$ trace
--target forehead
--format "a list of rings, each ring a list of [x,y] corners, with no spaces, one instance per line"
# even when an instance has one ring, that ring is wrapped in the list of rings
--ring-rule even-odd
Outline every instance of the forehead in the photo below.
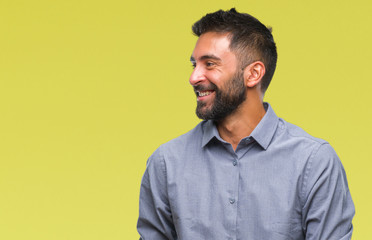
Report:
[[[235,54],[230,50],[230,39],[228,33],[207,32],[201,35],[197,41],[194,50],[192,54],[192,59],[197,61],[206,57],[204,56],[214,56],[218,58],[222,61],[229,61],[236,60]]]

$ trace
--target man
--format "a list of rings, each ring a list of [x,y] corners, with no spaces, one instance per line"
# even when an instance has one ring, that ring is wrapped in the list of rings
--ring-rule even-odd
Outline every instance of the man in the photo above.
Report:
[[[326,141],[312,137],[299,128],[277,117],[270,105],[263,102],[264,94],[275,71],[277,56],[275,44],[270,30],[253,17],[247,14],[238,13],[235,9],[208,14],[193,25],[193,31],[199,38],[191,57],[194,70],[190,78],[190,83],[193,87],[197,97],[197,116],[204,120],[189,132],[159,147],[149,159],[142,181],[140,193],[140,210],[138,222],[138,231],[142,239],[147,240],[180,239],[184,240],[255,239],[259,240],[320,239],[350,239],[353,228],[351,223],[354,213],[354,207],[349,191],[345,173],[340,161],[333,149]]]

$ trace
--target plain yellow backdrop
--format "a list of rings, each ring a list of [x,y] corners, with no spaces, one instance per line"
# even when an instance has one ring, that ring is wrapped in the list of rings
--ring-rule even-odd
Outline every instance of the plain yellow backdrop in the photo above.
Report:
[[[191,24],[208,12],[235,7],[240,11],[249,13],[272,27],[279,54],[277,71],[264,100],[270,102],[279,116],[301,127],[314,136],[328,140],[337,151],[345,167],[356,210],[353,239],[371,239],[370,228],[372,216],[371,170],[372,164],[369,149],[372,145],[371,106],[372,80],[370,74],[372,54],[372,3],[366,0],[345,1],[323,0],[302,1],[296,0],[279,1],[271,0],[212,1],[194,0],[182,1],[62,0],[0,0],[0,240],[67,240],[138,239],[136,227],[140,181],[149,155],[161,144],[193,128],[199,121],[194,114],[195,97],[187,80],[192,70],[189,60],[196,38],[191,33]]]

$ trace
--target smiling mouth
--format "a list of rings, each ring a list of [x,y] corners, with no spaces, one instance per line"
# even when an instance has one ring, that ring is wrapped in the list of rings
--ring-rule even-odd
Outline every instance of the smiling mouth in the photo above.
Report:
[[[215,91],[197,91],[197,95],[198,97],[202,97],[207,96],[214,92]]]

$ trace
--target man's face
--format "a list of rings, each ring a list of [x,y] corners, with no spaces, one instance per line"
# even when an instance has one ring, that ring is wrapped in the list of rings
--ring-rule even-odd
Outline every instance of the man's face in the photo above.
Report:
[[[197,104],[196,113],[199,118],[207,120],[221,120],[233,112],[246,98],[246,88],[244,84],[243,73],[238,67],[238,61],[234,53],[230,51],[229,47],[230,41],[227,34],[209,32],[201,35],[197,42],[191,58],[194,68],[194,70],[190,77],[190,84],[192,85],[197,96]]]

